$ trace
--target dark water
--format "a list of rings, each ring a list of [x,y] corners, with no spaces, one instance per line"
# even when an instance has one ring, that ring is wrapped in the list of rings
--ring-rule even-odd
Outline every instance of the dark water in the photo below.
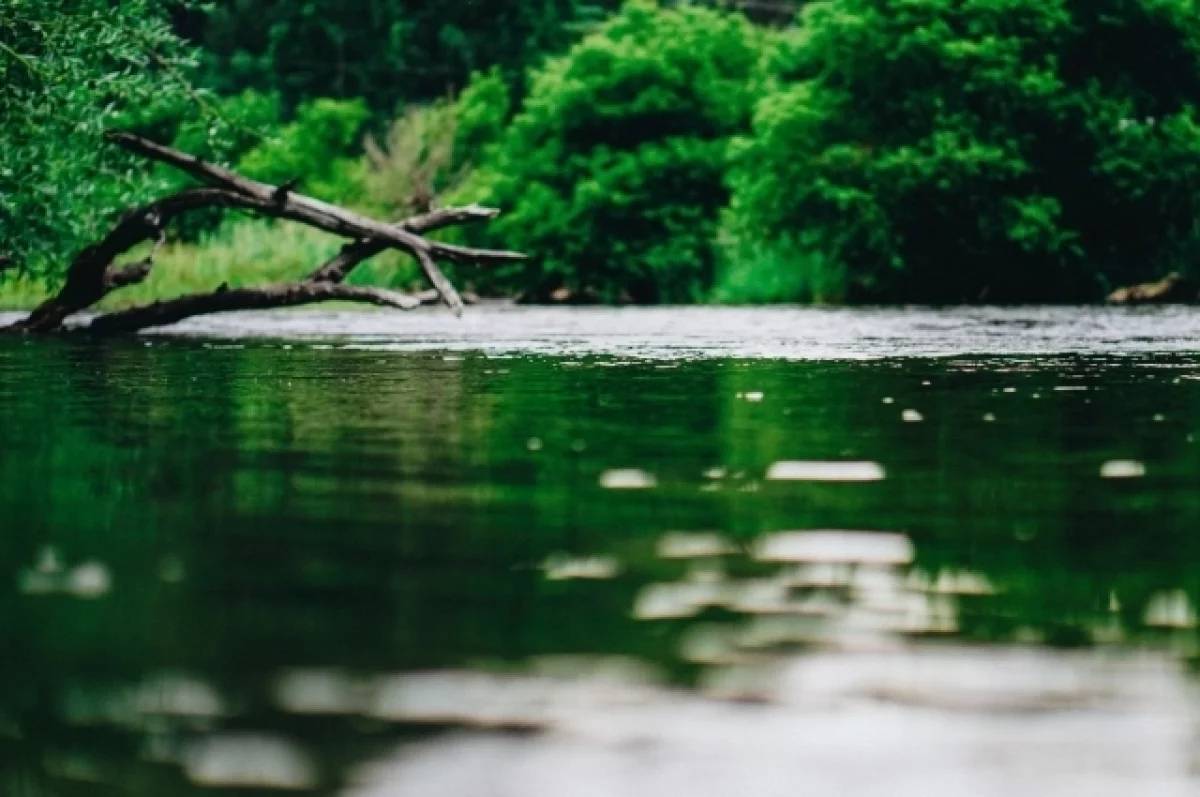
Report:
[[[315,794],[632,794],[631,781],[664,793],[789,793],[762,786],[731,739],[763,732],[756,773],[793,754],[768,742],[849,722],[926,740],[891,762],[918,778],[995,768],[994,778],[926,783],[912,794],[1004,794],[1021,772],[1071,791],[1091,777],[1129,794],[1197,794],[1199,704],[1194,699],[1200,564],[1200,350],[1088,352],[1067,334],[1060,353],[908,357],[872,350],[872,360],[749,358],[696,346],[685,359],[642,348],[574,356],[396,338],[305,340],[156,338],[151,342],[0,341],[0,794],[20,796],[258,794],[280,787]],[[581,716],[615,734],[608,688],[620,706],[653,707],[633,725],[675,757],[626,773],[622,759],[583,758],[609,742],[579,742]],[[941,725],[1003,718],[1007,760],[921,760],[921,750],[939,751]],[[1045,761],[1025,766],[1021,744],[1070,737],[1053,780]],[[682,733],[659,720],[693,711],[688,733],[712,729],[712,747],[671,748]],[[801,698],[777,676],[825,661],[841,680],[806,673]],[[555,761],[591,772],[588,789],[566,775],[551,777]],[[832,790],[861,765],[829,763]],[[724,751],[733,774],[720,780],[712,756]],[[1117,745],[1130,758],[1108,762],[1103,744]],[[871,743],[846,727],[846,750]],[[854,793],[909,794],[859,783]],[[1105,320],[1105,334],[1128,341],[1117,321]]]

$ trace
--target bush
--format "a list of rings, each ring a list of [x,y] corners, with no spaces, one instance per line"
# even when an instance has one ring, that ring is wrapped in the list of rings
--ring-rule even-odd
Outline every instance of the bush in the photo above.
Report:
[[[811,246],[788,237],[765,241],[743,241],[724,246],[719,259],[716,283],[709,297],[712,302],[723,304],[764,304],[781,302],[798,303],[837,304],[845,301],[847,293],[847,276],[844,267]]]
[[[438,102],[428,106],[410,108],[390,124],[386,137],[381,142],[370,136],[366,139],[366,167],[364,187],[372,213],[393,218],[402,218],[426,211],[435,203],[435,199],[454,185],[461,170],[455,169],[454,155],[457,120],[454,105],[444,102]]]
[[[481,278],[484,287],[514,289],[540,299],[564,288],[576,297],[645,302],[687,301],[702,297],[711,285],[718,214],[729,198],[724,179],[730,137],[748,130],[768,33],[754,28],[741,16],[687,6],[664,10],[643,2],[633,2],[562,57],[551,61],[532,76],[529,97],[498,143],[487,152],[475,184],[487,201],[504,209],[505,215],[487,229],[492,242],[535,255],[526,265],[493,271]]]
[[[237,170],[250,177],[273,184],[282,184],[298,178],[301,182],[299,190],[329,201],[352,203],[362,195],[362,181],[358,161],[350,156],[359,152],[359,136],[370,114],[363,100],[338,100],[321,98],[304,103],[297,110],[295,120],[280,128],[242,156],[237,163]]]
[[[1172,269],[1185,270],[1199,255],[1200,130],[1194,105],[1200,94],[1200,13],[1190,0],[830,0],[809,5],[785,53],[784,82],[756,108],[753,136],[740,151],[727,232],[738,241],[802,240],[810,251],[845,265],[853,298],[943,302],[1092,299],[1111,284],[1155,276]]]
[[[161,2],[131,0],[115,5],[107,0],[25,0],[0,4],[0,256],[12,257],[22,274],[54,282],[60,279],[76,250],[102,235],[120,210],[149,198],[160,188],[135,166],[137,159],[101,142],[102,133],[148,105],[187,108],[194,98],[180,76],[193,57],[166,25]]]
[[[497,3],[480,0],[441,0],[432,3],[403,0],[238,0],[210,4],[206,16],[191,22],[192,33],[204,47],[207,78],[219,89],[227,92],[250,88],[279,91],[290,108],[314,96],[363,97],[375,113],[386,114],[411,103],[429,103],[463,87],[472,72],[497,66],[513,84],[547,52],[560,52],[575,38],[574,24],[586,19],[593,0],[506,0]],[[599,5],[608,6],[612,0],[600,0]]]

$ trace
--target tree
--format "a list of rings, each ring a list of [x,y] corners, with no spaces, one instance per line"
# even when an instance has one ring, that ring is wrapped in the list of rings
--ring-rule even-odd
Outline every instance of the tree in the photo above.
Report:
[[[747,132],[769,35],[737,15],[685,5],[669,9],[635,1],[566,53],[533,74],[524,106],[482,161],[481,181],[487,201],[510,212],[488,230],[502,245],[537,252],[537,260],[491,273],[499,285],[518,286],[537,299],[563,289],[574,297],[645,302],[693,300],[703,295],[711,282],[717,217],[729,196],[724,181],[729,141],[735,134]]]
[[[0,0],[0,127],[3,131],[0,167],[0,257],[27,274],[50,278],[61,275],[67,252],[94,238],[117,210],[147,198],[155,186],[127,152],[101,146],[102,131],[148,105],[194,106],[195,94],[181,74],[192,62],[192,54],[172,33],[156,0],[126,0],[116,5],[106,0]]]
[[[205,20],[188,19],[185,26],[205,48],[206,71],[218,90],[237,91],[247,88],[281,92],[289,107],[312,97],[363,97],[377,113],[393,113],[401,104],[430,101],[461,89],[473,72],[499,67],[511,84],[519,83],[525,70],[547,53],[563,49],[575,36],[573,23],[592,17],[587,4],[572,0],[524,0],[484,3],[473,0],[443,0],[434,4],[404,0],[304,0],[282,3],[271,0],[227,0],[217,3]]]
[[[1200,257],[1200,126],[1195,103],[1200,94],[1200,10],[1188,0],[829,0],[808,5],[782,65],[785,79],[755,110],[754,134],[741,153],[729,230],[740,241],[766,241],[804,264],[819,258],[828,269],[845,269],[852,298],[942,302],[975,301],[1079,300],[1099,297],[1109,285],[1184,269]]]

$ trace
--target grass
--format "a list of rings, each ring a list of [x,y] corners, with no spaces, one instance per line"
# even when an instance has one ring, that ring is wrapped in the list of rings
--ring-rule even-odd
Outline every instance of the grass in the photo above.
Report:
[[[160,251],[150,276],[145,282],[114,292],[98,305],[102,309],[113,310],[194,293],[210,291],[225,283],[232,288],[296,280],[308,274],[337,252],[345,240],[302,225],[259,220],[246,220],[225,225],[194,243],[170,243]],[[359,266],[352,278],[352,283],[401,288],[412,287],[420,282],[418,270],[410,260],[398,252],[388,251]],[[44,281],[26,278],[0,280],[0,310],[30,309],[51,294],[50,286]],[[145,255],[145,248],[130,253],[130,259],[135,260]]]
[[[727,243],[721,252],[715,284],[710,294],[710,301],[720,304],[747,304],[796,303],[837,304],[845,300],[848,284],[846,268],[831,261],[828,256],[784,243],[755,243],[736,246]]]

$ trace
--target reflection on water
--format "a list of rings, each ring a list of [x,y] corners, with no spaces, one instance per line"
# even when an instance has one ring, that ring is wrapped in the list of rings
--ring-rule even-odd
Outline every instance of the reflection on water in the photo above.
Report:
[[[210,343],[162,338],[113,344],[0,341],[0,580],[0,771],[0,793],[21,797],[292,792],[329,795],[794,794],[1194,794],[1200,787],[1197,606],[1200,594],[1199,356],[1181,354],[796,361],[387,351],[338,341]]]

